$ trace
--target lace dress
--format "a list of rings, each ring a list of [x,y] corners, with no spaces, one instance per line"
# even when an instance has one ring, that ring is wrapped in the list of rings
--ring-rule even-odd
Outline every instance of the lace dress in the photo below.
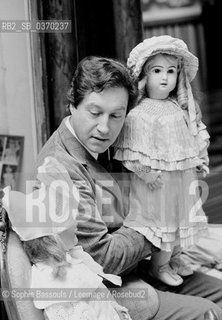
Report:
[[[44,315],[46,320],[123,320],[121,319],[131,320],[128,310],[124,307],[119,305],[114,299],[107,288],[102,284],[103,277],[117,285],[121,284],[120,277],[113,275],[104,273],[101,267],[79,246],[73,248],[67,256],[67,260],[71,265],[65,269],[67,270],[65,279],[54,278],[52,272],[52,267],[43,263],[38,263],[32,266],[32,279],[31,288],[36,290],[36,295],[34,299],[34,306],[39,309],[44,309]]]
[[[48,320],[125,320],[131,320],[126,308],[122,307],[116,303],[112,301],[92,301],[84,302],[82,301],[77,303],[75,302],[69,302],[51,305],[47,307],[44,311],[45,319]]]
[[[146,98],[136,107],[128,115],[121,133],[115,144],[115,159],[122,161],[124,166],[133,172],[131,176],[129,207],[129,214],[125,221],[125,225],[133,228],[146,236],[155,246],[167,251],[171,251],[177,240],[183,248],[194,243],[196,237],[206,232],[207,226],[207,220],[202,208],[197,184],[196,167],[209,164],[207,149],[209,142],[209,135],[206,130],[206,126],[200,121],[196,124],[198,131],[195,136],[191,134],[188,114],[173,100],[158,100]],[[163,184],[161,188],[152,191],[147,187],[146,178],[151,170],[161,170]]]

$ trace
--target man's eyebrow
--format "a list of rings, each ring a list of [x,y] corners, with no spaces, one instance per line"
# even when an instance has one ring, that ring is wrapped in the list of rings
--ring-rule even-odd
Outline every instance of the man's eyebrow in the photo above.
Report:
[[[91,107],[102,108],[100,106],[95,103],[91,102],[87,103],[89,104],[86,104],[87,107]]]
[[[101,106],[96,104],[96,103],[91,102],[85,106],[89,107],[88,108],[94,107],[98,109],[103,109]],[[121,106],[117,107],[114,111],[113,109],[114,112],[124,110],[126,110],[127,107],[125,106]]]
[[[117,110],[115,111],[124,110],[126,109],[126,106],[121,106],[115,109]]]

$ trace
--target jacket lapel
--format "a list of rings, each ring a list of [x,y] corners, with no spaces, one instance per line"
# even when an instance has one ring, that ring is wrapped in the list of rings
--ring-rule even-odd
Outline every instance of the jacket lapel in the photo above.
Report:
[[[96,188],[96,192],[102,192],[101,196],[105,198],[111,198],[112,205],[117,205],[116,209],[119,214],[123,213],[122,197],[119,185],[111,174],[102,166],[99,163],[84,147],[73,135],[69,130],[65,124],[66,118],[65,118],[58,129],[59,134],[62,142],[67,152],[79,162],[83,164],[85,168],[94,182]]]

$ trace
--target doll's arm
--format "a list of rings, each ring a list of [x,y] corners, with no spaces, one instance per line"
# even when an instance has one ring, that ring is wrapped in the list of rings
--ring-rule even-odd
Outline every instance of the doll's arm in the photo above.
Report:
[[[198,131],[197,136],[197,140],[199,147],[200,152],[199,153],[199,157],[201,161],[200,167],[199,165],[197,168],[197,172],[202,172],[204,177],[208,174],[209,174],[209,163],[208,148],[210,143],[209,141],[210,137],[206,127],[202,121],[200,119],[197,123],[197,129]]]
[[[154,170],[147,166],[142,165],[139,161],[123,161],[123,165],[129,170],[133,172],[146,183],[151,190],[153,190],[161,187],[163,183],[161,178],[162,176],[162,174],[160,170]]]
[[[209,141],[210,137],[206,126],[202,121],[202,113],[199,105],[196,100],[195,105],[196,113],[197,133],[197,141],[199,148],[199,159],[201,160],[201,164],[197,167],[197,173],[202,173],[205,178],[208,173],[209,175],[209,165],[208,148],[210,143]]]

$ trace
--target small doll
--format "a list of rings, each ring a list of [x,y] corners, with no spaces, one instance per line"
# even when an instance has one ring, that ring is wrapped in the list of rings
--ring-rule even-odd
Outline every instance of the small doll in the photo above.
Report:
[[[23,243],[24,248],[32,264],[32,271],[31,288],[47,290],[53,295],[53,291],[61,289],[65,295],[57,299],[40,299],[36,296],[33,301],[36,308],[44,310],[44,315],[46,319],[53,320],[61,319],[98,320],[116,320],[131,319],[127,309],[121,306],[115,301],[107,287],[103,283],[103,279],[119,286],[121,285],[121,277],[109,274],[105,274],[101,266],[93,260],[89,254],[83,251],[82,247],[77,245],[77,240],[75,234],[77,226],[76,218],[79,198],[78,194],[78,190],[74,187],[67,171],[55,158],[47,157],[42,166],[38,168],[38,179],[41,183],[39,188],[28,194],[11,190],[8,186],[4,190],[3,206],[7,212],[13,229],[18,235]]]
[[[183,276],[188,276],[194,272],[179,258],[181,249],[193,244],[195,239],[207,232],[207,219],[202,209],[198,188],[197,171],[202,172],[204,176],[209,172],[208,166],[209,162],[207,149],[209,145],[209,135],[201,119],[201,113],[198,105],[194,98],[190,83],[194,78],[198,70],[198,59],[188,49],[186,44],[182,40],[166,35],[146,39],[132,50],[129,56],[127,64],[138,81],[138,86],[140,94],[138,105],[130,111],[126,119],[125,124],[115,144],[115,159],[121,161],[126,168],[132,172],[130,185],[129,214],[125,221],[125,226],[133,228],[142,234],[157,247],[161,250],[152,255],[149,272],[150,275],[171,286],[177,286],[183,283]]]

